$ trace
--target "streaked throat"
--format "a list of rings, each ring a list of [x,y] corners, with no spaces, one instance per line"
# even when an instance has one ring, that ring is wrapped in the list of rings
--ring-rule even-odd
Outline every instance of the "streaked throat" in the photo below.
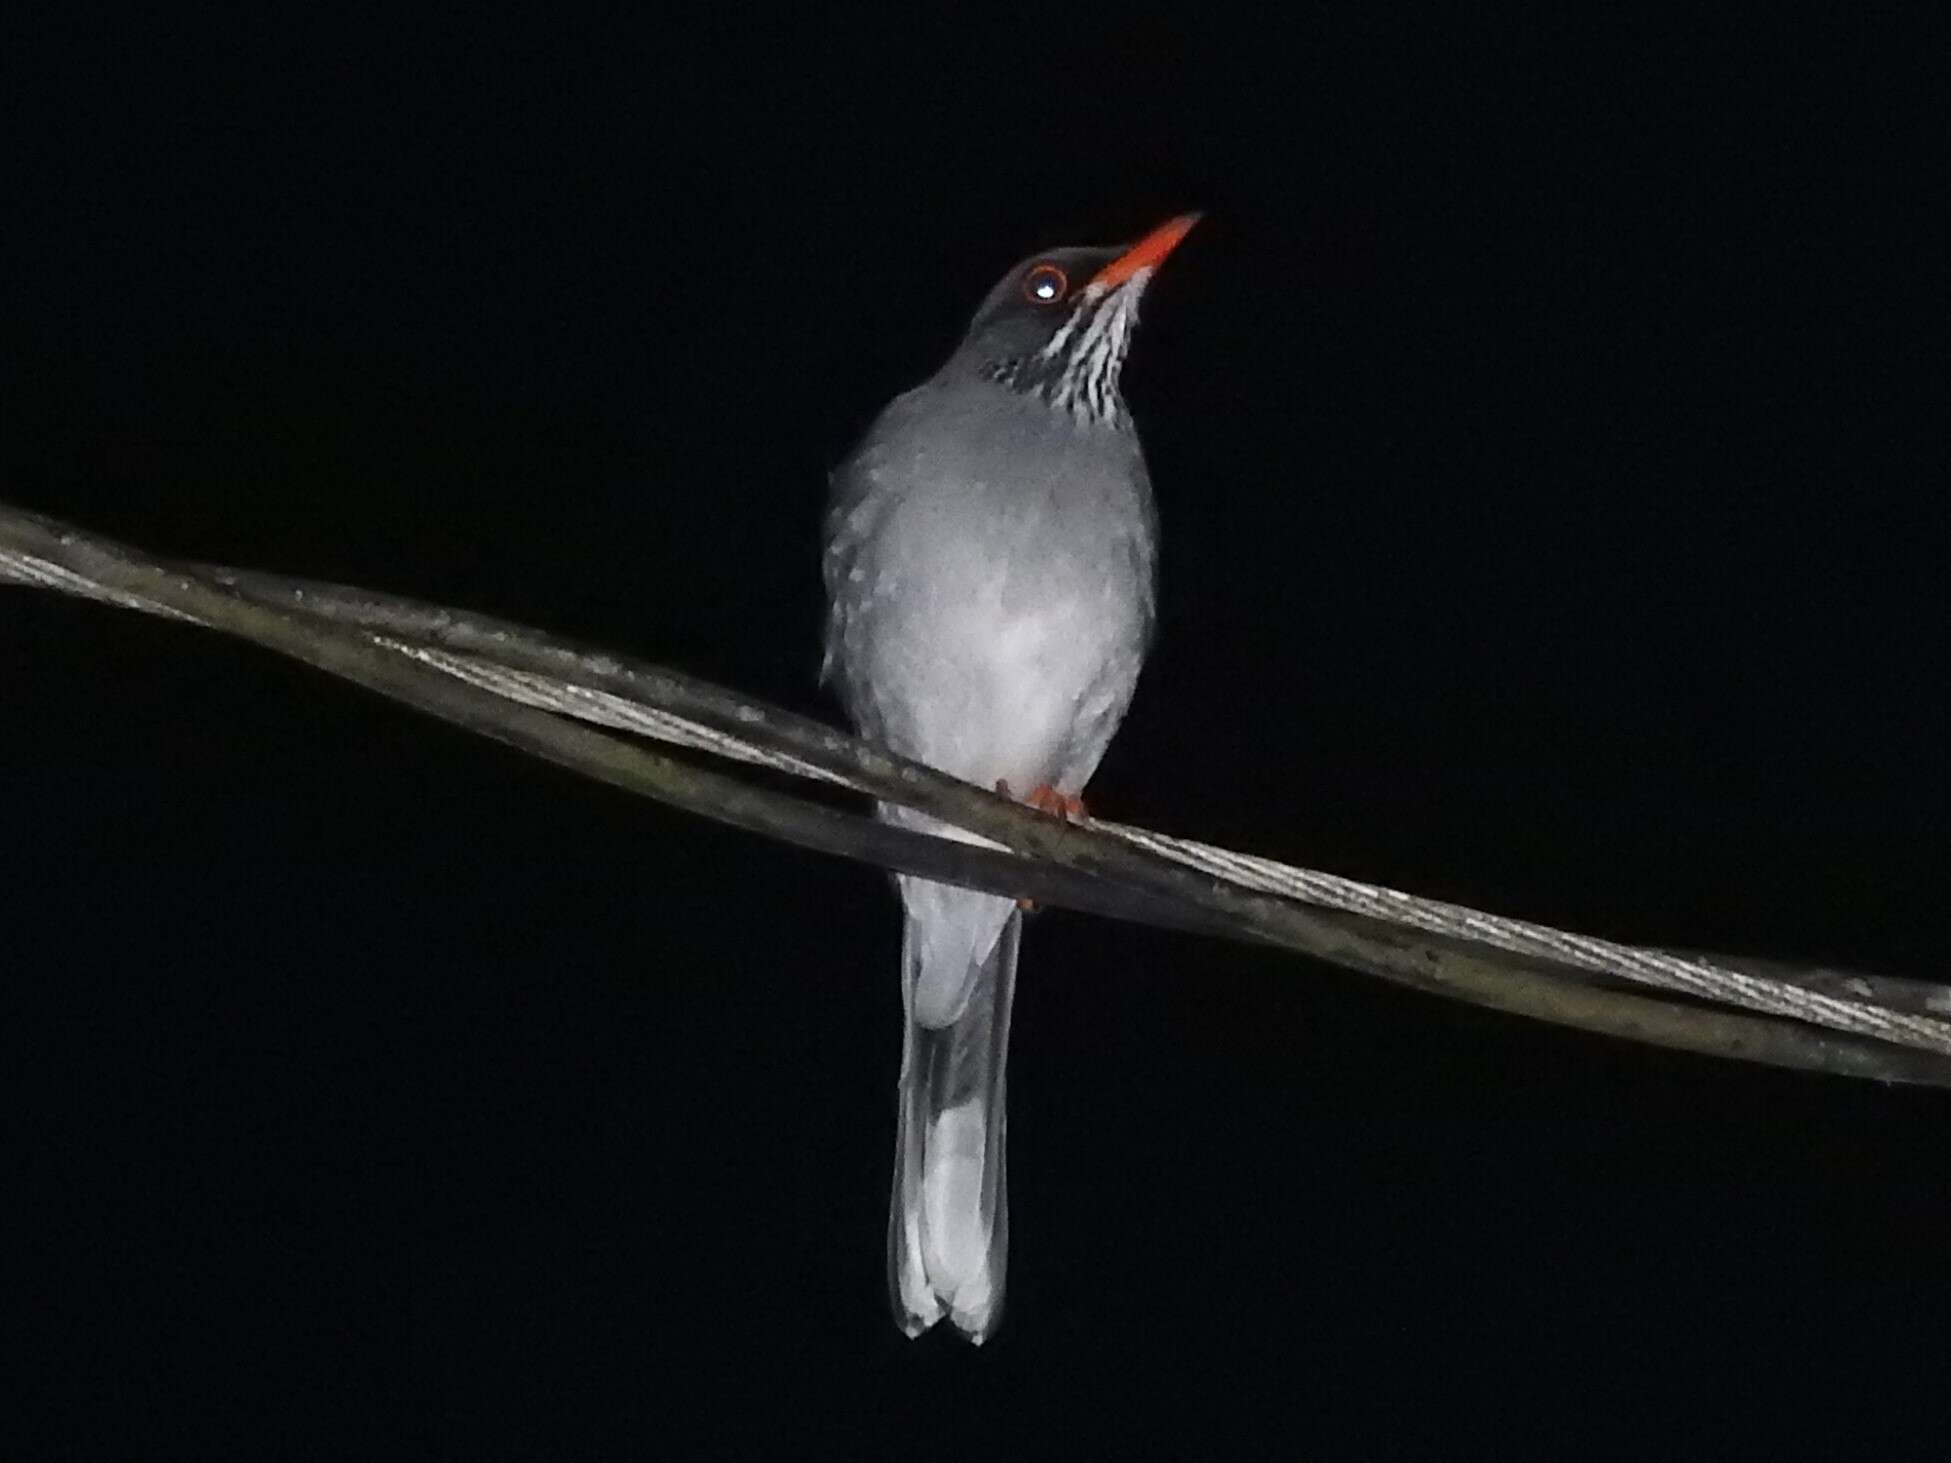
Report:
[[[1071,312],[1046,345],[1032,355],[993,363],[985,368],[987,378],[1044,400],[1081,422],[1120,427],[1129,419],[1119,390],[1119,378],[1138,316],[1138,302],[1152,271],[1142,270],[1114,289],[1094,283],[1079,293]]]

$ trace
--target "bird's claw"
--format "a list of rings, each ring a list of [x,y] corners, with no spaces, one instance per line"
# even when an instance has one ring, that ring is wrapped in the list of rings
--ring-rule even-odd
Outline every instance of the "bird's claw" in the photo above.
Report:
[[[1025,800],[1032,806],[1068,822],[1083,822],[1088,820],[1086,805],[1081,797],[1060,792],[1048,783],[1038,784]]]
[[[1022,801],[1028,805],[1056,817],[1065,823],[1087,821],[1088,815],[1085,803],[1080,796],[1062,793],[1049,783],[1039,783]],[[997,793],[1013,799],[1015,795],[1007,779],[998,779],[995,785]],[[1016,900],[1019,910],[1032,911],[1038,908],[1034,899],[1023,897]]]
[[[1067,822],[1088,822],[1088,808],[1080,796],[1063,793],[1046,781],[1037,785],[1022,801],[1028,805]],[[1007,779],[997,779],[994,789],[1001,795],[1015,799],[1016,795]]]

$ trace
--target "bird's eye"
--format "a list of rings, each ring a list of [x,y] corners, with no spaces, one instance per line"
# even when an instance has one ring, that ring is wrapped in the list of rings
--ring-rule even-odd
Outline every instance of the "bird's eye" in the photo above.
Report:
[[[1068,293],[1068,282],[1064,271],[1054,264],[1042,263],[1031,268],[1025,276],[1023,288],[1026,297],[1034,303],[1049,304],[1060,302]]]

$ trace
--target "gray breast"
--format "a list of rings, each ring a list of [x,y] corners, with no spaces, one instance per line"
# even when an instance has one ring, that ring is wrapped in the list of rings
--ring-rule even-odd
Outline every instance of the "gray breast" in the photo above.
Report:
[[[905,753],[974,780],[1082,785],[1129,702],[1152,619],[1154,542],[1151,496],[1136,438],[1129,428],[1086,423],[990,383],[962,381],[946,386],[934,382],[896,400],[835,475],[824,563],[830,599],[826,664],[861,729]]]

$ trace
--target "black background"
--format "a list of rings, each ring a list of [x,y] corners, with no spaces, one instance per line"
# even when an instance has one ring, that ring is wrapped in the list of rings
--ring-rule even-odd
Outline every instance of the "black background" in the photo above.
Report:
[[[1931,48],[1855,27],[1319,20],[1247,36],[1220,18],[928,9],[895,26],[850,15],[772,22],[231,19],[204,32],[114,18],[10,26],[0,496],[161,551],[388,588],[604,642],[819,715],[817,534],[826,471],[885,400],[932,370],[1000,271],[1039,246],[1120,241],[1189,206],[1209,214],[1155,282],[1127,378],[1163,513],[1162,626],[1133,711],[1091,791],[1106,814],[1614,937],[1944,977],[1940,428],[1917,413],[1943,345],[1918,314],[1944,264],[1920,239],[1943,174],[1917,165]],[[328,1456],[326,1419],[448,1457],[1094,1452],[1131,1433],[1183,1454],[1589,1456],[1642,1443],[1701,1457],[1738,1440],[1928,1454],[1916,1411],[1942,1389],[1945,1097],[1685,1058],[1469,1010],[1277,955],[1048,912],[1030,925],[1012,1054],[1011,1316],[989,1347],[899,1337],[884,1311],[882,1244],[898,1050],[895,906],[879,877],[634,802],[215,636],[15,589],[0,596],[9,1023],[29,1054],[10,1120],[28,1423],[61,1455],[116,1438]]]

